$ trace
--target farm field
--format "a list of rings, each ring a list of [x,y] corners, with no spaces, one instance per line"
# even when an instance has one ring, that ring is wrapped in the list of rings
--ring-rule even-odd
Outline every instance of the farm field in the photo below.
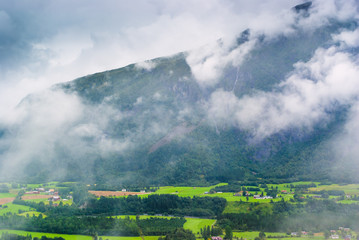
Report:
[[[32,210],[34,210],[33,209],[27,206],[19,205],[11,203],[7,203],[6,205],[5,203],[6,208],[1,208],[0,211],[0,215],[5,215],[7,213],[18,214],[20,210],[24,212],[28,212]]]
[[[310,191],[333,190],[341,190],[345,192],[346,194],[355,195],[359,195],[359,184],[352,184],[344,185],[333,184],[329,185],[322,185],[315,188],[309,188]]]
[[[18,230],[0,230],[0,234],[4,233],[5,232],[25,236],[29,234],[33,237],[36,237],[41,238],[41,236],[45,236],[53,238],[56,237],[61,237],[67,240],[90,240],[94,239],[91,236],[81,235],[58,234],[54,233],[31,232],[24,231]],[[139,240],[143,239],[140,237],[129,237],[109,236],[99,236],[100,239],[100,237],[104,240],[108,239],[109,240],[132,240],[130,239]],[[159,236],[144,236],[144,240],[157,240]]]
[[[43,213],[35,211],[27,211],[29,212],[24,212],[20,214],[17,215],[24,216],[26,217],[28,215],[30,217],[36,216],[34,217],[36,217],[40,215],[41,213],[43,217],[45,217],[47,216],[43,214]]]
[[[192,231],[196,235],[200,233],[201,228],[203,228],[206,226],[211,226],[217,221],[214,219],[210,219],[192,218],[186,218],[185,217],[186,221],[183,227],[184,229],[188,229]]]

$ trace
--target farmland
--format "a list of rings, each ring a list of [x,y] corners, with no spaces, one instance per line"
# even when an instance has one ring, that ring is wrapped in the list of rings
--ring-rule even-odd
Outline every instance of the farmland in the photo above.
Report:
[[[87,191],[92,195],[96,196],[98,202],[100,196],[105,196],[111,199],[125,199],[129,196],[136,195],[141,199],[146,199],[160,195],[167,196],[175,196],[181,198],[212,198],[216,197],[226,199],[227,202],[222,213],[221,218],[241,216],[252,216],[260,219],[260,216],[272,216],[276,210],[273,204],[283,202],[288,203],[293,206],[298,205],[305,205],[310,199],[321,200],[329,200],[335,203],[342,203],[346,205],[357,205],[358,201],[354,196],[358,193],[359,184],[337,185],[339,184],[322,185],[318,182],[291,182],[293,183],[257,185],[256,186],[243,184],[241,185],[222,183],[206,187],[192,187],[164,186],[157,188],[155,192],[111,191]],[[10,187],[9,193],[2,193],[0,196],[4,201],[9,201],[0,208],[0,215],[5,215],[10,213],[29,218],[37,217],[41,214],[43,218],[48,217],[50,213],[37,211],[32,207],[10,203],[22,189]],[[185,222],[182,227],[191,231],[198,237],[201,237],[201,231],[208,226],[223,226],[223,219],[209,219],[205,217],[191,217],[185,215]],[[26,202],[31,202],[36,204],[43,203],[49,211],[49,194],[43,192],[39,194],[23,194],[22,199]],[[234,228],[233,236],[240,238],[253,239],[258,236],[259,232],[254,230],[254,225],[247,225],[244,229],[248,228],[253,231],[238,231],[242,227]],[[294,239],[298,240],[305,239],[324,239],[323,233],[312,237],[304,236],[294,238],[282,232],[273,233],[267,232],[265,234],[290,240]],[[174,217],[169,215],[164,211],[164,215],[156,214],[148,215],[140,214],[138,219],[149,219],[154,218],[170,219]],[[264,195],[272,189],[277,191],[277,198],[269,199],[258,199],[253,196]],[[56,191],[69,188],[66,184],[56,183],[52,182],[49,186]],[[89,239],[89,236],[79,235],[63,235],[65,239]],[[121,219],[129,219],[136,221],[136,214],[117,215],[116,218]],[[106,237],[102,239],[142,239],[139,237]],[[324,197],[323,193],[331,193],[339,190],[339,193],[344,195],[337,196],[331,195]],[[65,204],[71,205],[75,202],[70,198],[69,200],[60,200]],[[242,189],[240,192],[232,190],[232,192],[221,191],[221,189],[238,189]],[[145,236],[145,239],[156,239],[159,237],[153,236]],[[47,184],[32,185],[36,188],[41,187]],[[49,236],[55,236],[54,233],[45,233]],[[44,234],[31,232],[32,236],[38,236],[32,234]],[[30,190],[29,184],[26,191]],[[27,232],[18,232],[24,234]],[[245,192],[247,196],[243,196]]]

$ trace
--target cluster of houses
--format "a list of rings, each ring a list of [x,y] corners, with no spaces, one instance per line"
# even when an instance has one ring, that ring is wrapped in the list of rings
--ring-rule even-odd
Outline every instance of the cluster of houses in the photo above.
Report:
[[[339,230],[345,233],[349,233],[345,235],[344,240],[351,240],[352,238],[352,236],[350,234],[350,228],[340,227],[339,226]],[[339,235],[338,235],[336,230],[330,230],[331,235],[330,236],[331,239],[339,239]]]
[[[25,192],[25,194],[35,194],[46,193],[51,196],[47,199],[50,201],[57,201],[61,200],[61,198],[58,193],[55,189],[50,189],[46,191],[44,188],[36,188],[35,190],[31,191]],[[70,195],[66,197],[69,199],[62,199],[65,201],[72,198],[72,196]]]
[[[308,235],[308,232],[304,231],[301,231],[300,234],[304,236]],[[291,236],[299,236],[299,233],[297,232],[293,232],[292,231]]]
[[[350,234],[350,228],[339,227],[339,229],[341,232],[342,233],[344,232],[345,237],[342,239],[347,240],[351,240],[352,238],[352,236]],[[339,239],[340,237],[337,233],[337,231],[335,230],[330,230],[331,235],[330,236],[329,238],[332,239]],[[308,232],[304,231],[300,231],[301,235],[308,235]],[[294,236],[299,236],[299,233],[297,232],[292,232],[291,235]]]
[[[218,236],[214,236],[210,239],[215,240],[223,240],[222,237]]]
[[[273,197],[269,196],[254,195],[253,198],[256,199],[273,199]]]

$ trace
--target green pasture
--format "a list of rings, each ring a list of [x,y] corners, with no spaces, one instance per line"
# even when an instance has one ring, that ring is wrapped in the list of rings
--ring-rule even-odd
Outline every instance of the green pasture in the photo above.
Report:
[[[160,187],[160,189],[153,193],[151,194],[175,194],[181,197],[195,197],[193,196],[202,197],[206,197],[204,196],[213,197],[219,197],[224,198],[229,202],[241,201],[247,202],[247,201],[246,197],[242,196],[234,196],[234,193],[230,192],[217,193],[209,194],[205,194],[205,192],[209,192],[210,190],[211,189],[217,186],[225,185],[228,183],[221,183],[216,185],[208,187],[176,187],[170,186]],[[248,202],[254,202],[267,203],[271,202],[271,199],[255,199],[253,197],[249,197]],[[272,199],[275,203],[275,201],[280,201],[282,196],[286,201],[287,201],[294,197],[293,196],[292,194],[280,194],[280,198]],[[250,191],[251,194],[255,194],[257,192]],[[261,188],[261,191],[265,190]],[[259,191],[258,194],[260,193]]]
[[[224,213],[248,213],[252,211],[259,211],[263,213],[271,214],[273,209],[272,205],[269,203],[267,203],[259,204],[255,206],[251,206],[251,203],[242,202],[228,202],[226,207],[223,212]]]
[[[313,191],[330,190],[341,190],[345,192],[346,194],[355,195],[359,195],[359,184],[351,184],[343,185],[334,184],[330,185],[325,185],[319,186],[315,188],[311,188],[308,190]]]
[[[27,206],[19,205],[11,203],[9,203],[2,205],[5,206],[6,204],[7,208],[1,208],[0,211],[0,215],[4,215],[8,213],[17,214],[19,213],[19,210],[26,212],[32,211],[33,209]]]
[[[13,192],[11,193],[0,193],[0,199],[5,198],[9,198],[16,197],[17,194]]]
[[[23,200],[26,201],[34,202],[38,203],[42,202],[46,205],[48,205],[50,201],[46,198],[42,199],[33,199]],[[72,199],[69,199],[65,201],[64,200],[52,202],[55,203],[60,204],[58,203],[63,202],[64,205],[72,205],[73,201]],[[49,197],[51,196],[50,194]]]
[[[211,189],[217,186],[226,185],[226,183],[221,183],[216,185],[207,187],[178,187],[168,186],[162,187],[154,193],[152,194],[175,194],[181,197],[191,197],[196,196],[205,195],[205,192],[209,192],[210,190]]]
[[[29,212],[25,212],[17,215],[28,217],[26,216],[28,215],[30,217],[34,217],[32,216],[38,217],[41,213],[43,217],[45,217],[47,216],[43,214],[43,213],[35,211],[27,211]]]
[[[217,220],[213,219],[209,219],[193,218],[186,218],[185,217],[186,221],[183,227],[184,229],[188,229],[192,231],[195,234],[200,233],[201,228],[203,228],[207,226],[212,226],[215,222]]]
[[[41,238],[41,236],[45,236],[53,238],[56,237],[61,237],[67,240],[90,240],[94,239],[91,236],[81,235],[58,234],[54,233],[31,232],[24,231],[18,230],[0,230],[0,234],[1,234],[5,232],[13,234],[22,235],[22,236],[31,235],[32,237],[36,237]],[[139,237],[129,237],[109,236],[99,236],[100,239],[100,237],[104,240],[108,239],[109,240],[140,240],[143,238]],[[158,236],[144,236],[144,240],[156,240],[160,237]]]

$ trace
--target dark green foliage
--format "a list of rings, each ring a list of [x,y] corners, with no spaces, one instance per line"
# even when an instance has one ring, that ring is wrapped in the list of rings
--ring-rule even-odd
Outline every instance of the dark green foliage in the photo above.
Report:
[[[65,216],[82,215],[110,215],[129,214],[134,215],[146,213],[151,214],[161,214],[165,213],[180,216],[214,217],[222,213],[226,204],[226,200],[218,197],[180,197],[176,195],[167,194],[169,195],[150,195],[146,198],[141,198],[137,196],[129,196],[125,198],[110,198],[102,197],[99,199],[92,198],[87,200],[86,204],[86,208],[79,209],[74,206],[62,205],[64,206],[53,207],[46,205],[42,202],[38,203],[20,200],[14,200],[15,204],[30,206],[40,212],[45,212],[48,214],[56,216],[61,215]]]
[[[235,229],[264,231],[281,232],[292,232],[305,229],[306,231],[317,232],[321,232],[330,229],[336,229],[341,226],[345,226],[356,229],[355,223],[359,220],[359,206],[354,204],[350,205],[340,204],[330,200],[314,200],[308,199],[305,204],[291,204],[285,201],[275,202],[265,208],[256,208],[254,203],[251,207],[253,210],[247,213],[222,214],[219,218],[218,223],[222,228],[228,225]],[[273,211],[268,211],[269,206]]]
[[[92,235],[96,233],[100,235],[127,236],[139,236],[140,232],[144,235],[164,235],[174,231],[177,228],[181,228],[186,220],[183,218],[173,218],[169,219],[157,218],[152,218],[140,220],[139,219],[133,220],[128,218],[120,219],[106,217],[82,216],[80,217],[76,216],[66,217],[56,216],[51,216],[44,218],[41,216],[37,217],[27,218],[15,215],[8,215],[6,216],[0,216],[0,228],[6,228],[19,229],[27,231],[44,232],[66,234],[77,234]]]
[[[8,193],[9,191],[9,187],[5,184],[1,184],[0,187],[0,193]]]
[[[177,229],[171,233],[168,234],[164,237],[160,237],[159,240],[196,240],[196,238],[194,234],[189,230],[186,230],[182,228],[179,228]]]

